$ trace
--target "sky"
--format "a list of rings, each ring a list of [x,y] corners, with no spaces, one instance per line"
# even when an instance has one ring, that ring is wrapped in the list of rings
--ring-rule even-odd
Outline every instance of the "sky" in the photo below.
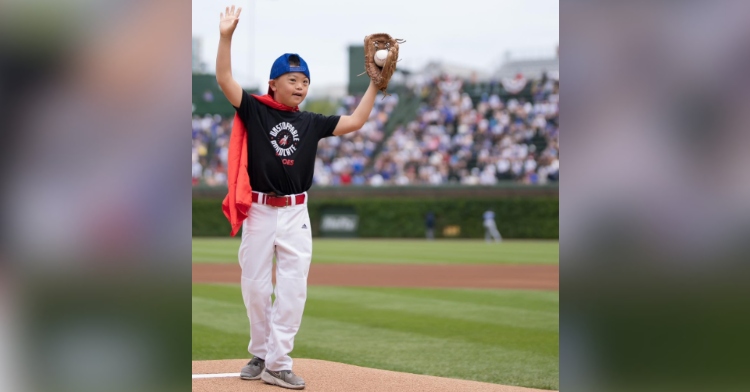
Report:
[[[490,72],[500,65],[506,51],[554,54],[559,41],[559,4],[557,0],[389,0],[367,1],[317,0],[239,0],[222,2],[214,0],[192,0],[192,17],[193,37],[201,38],[201,56],[209,72],[214,72],[219,36],[219,16],[226,6],[234,4],[243,8],[232,45],[233,76],[245,88],[267,83],[271,65],[278,56],[287,52],[300,54],[308,64],[311,74],[311,92],[317,86],[345,86],[348,78],[348,46],[361,45],[365,35],[383,32],[408,41],[400,46],[400,68],[420,70],[430,61],[441,61]]]

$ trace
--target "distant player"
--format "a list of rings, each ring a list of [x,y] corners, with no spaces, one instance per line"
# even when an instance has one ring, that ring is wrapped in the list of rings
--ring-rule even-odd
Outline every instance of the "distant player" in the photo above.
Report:
[[[502,238],[500,234],[497,229],[495,221],[495,213],[491,210],[486,210],[483,215],[483,222],[485,230],[485,239],[489,244],[491,237],[496,242],[501,242]]]
[[[222,13],[220,21],[220,37],[216,65],[216,75],[219,86],[236,111],[230,142],[228,170],[229,193],[223,204],[223,209],[232,226],[232,236],[242,227],[242,240],[239,250],[239,263],[242,269],[241,290],[250,324],[250,340],[248,351],[253,357],[241,371],[240,377],[245,380],[257,380],[291,389],[305,389],[305,381],[292,371],[293,361],[289,355],[293,349],[295,337],[300,327],[307,294],[307,281],[312,255],[312,237],[307,205],[307,192],[312,185],[316,153],[319,139],[343,135],[362,128],[371,113],[378,90],[373,81],[352,115],[327,116],[298,110],[306,96],[310,82],[310,68],[299,54],[286,53],[277,58],[270,70],[268,94],[260,96],[247,94],[232,76],[230,53],[232,36],[236,28],[241,10],[233,6]],[[275,300],[272,305],[272,270],[274,255],[277,261]]]
[[[429,240],[433,240],[434,238],[435,216],[433,212],[429,211],[426,215],[425,219],[426,237]]]

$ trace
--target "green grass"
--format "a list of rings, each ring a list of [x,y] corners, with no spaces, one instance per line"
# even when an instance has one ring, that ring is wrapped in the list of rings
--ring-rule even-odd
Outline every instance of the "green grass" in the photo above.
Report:
[[[558,241],[507,240],[497,244],[488,244],[480,240],[445,240],[427,241],[423,240],[339,239],[316,239],[313,244],[313,263],[378,263],[401,264],[423,264],[427,263],[444,264],[557,264],[559,259]],[[192,261],[196,263],[237,263],[237,255],[240,242],[239,238],[193,238]]]
[[[293,357],[321,359],[381,369],[547,389],[559,389],[558,318],[559,296],[557,292],[497,290],[313,287],[309,287],[307,304],[301,329],[296,338]],[[193,335],[192,360],[247,358],[248,324],[239,286],[193,284]]]

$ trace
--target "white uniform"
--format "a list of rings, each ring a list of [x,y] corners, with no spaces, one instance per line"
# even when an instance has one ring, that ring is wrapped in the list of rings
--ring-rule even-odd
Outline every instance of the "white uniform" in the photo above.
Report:
[[[239,251],[239,261],[242,268],[241,287],[244,301],[251,327],[251,338],[248,350],[251,354],[264,359],[267,368],[272,371],[291,370],[293,362],[288,354],[293,350],[294,338],[300,327],[306,299],[307,280],[312,254],[312,238],[307,207],[307,193],[303,204],[284,207],[275,207],[258,202],[252,204],[248,218],[243,223],[242,241]],[[271,303],[272,285],[272,259],[276,257],[276,273],[275,302]]]
[[[483,214],[485,233],[485,240],[490,243],[490,238],[494,239],[495,242],[501,242],[502,238],[499,232],[496,227],[495,219],[495,215],[493,211],[489,210]]]

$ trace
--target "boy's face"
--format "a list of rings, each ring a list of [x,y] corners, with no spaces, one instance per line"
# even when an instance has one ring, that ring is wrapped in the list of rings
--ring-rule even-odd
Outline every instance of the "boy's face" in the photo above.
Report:
[[[293,107],[297,106],[302,103],[307,94],[309,85],[309,80],[303,73],[297,72],[291,72],[283,75],[274,80],[269,81],[269,84],[274,93],[275,100],[285,105]]]

